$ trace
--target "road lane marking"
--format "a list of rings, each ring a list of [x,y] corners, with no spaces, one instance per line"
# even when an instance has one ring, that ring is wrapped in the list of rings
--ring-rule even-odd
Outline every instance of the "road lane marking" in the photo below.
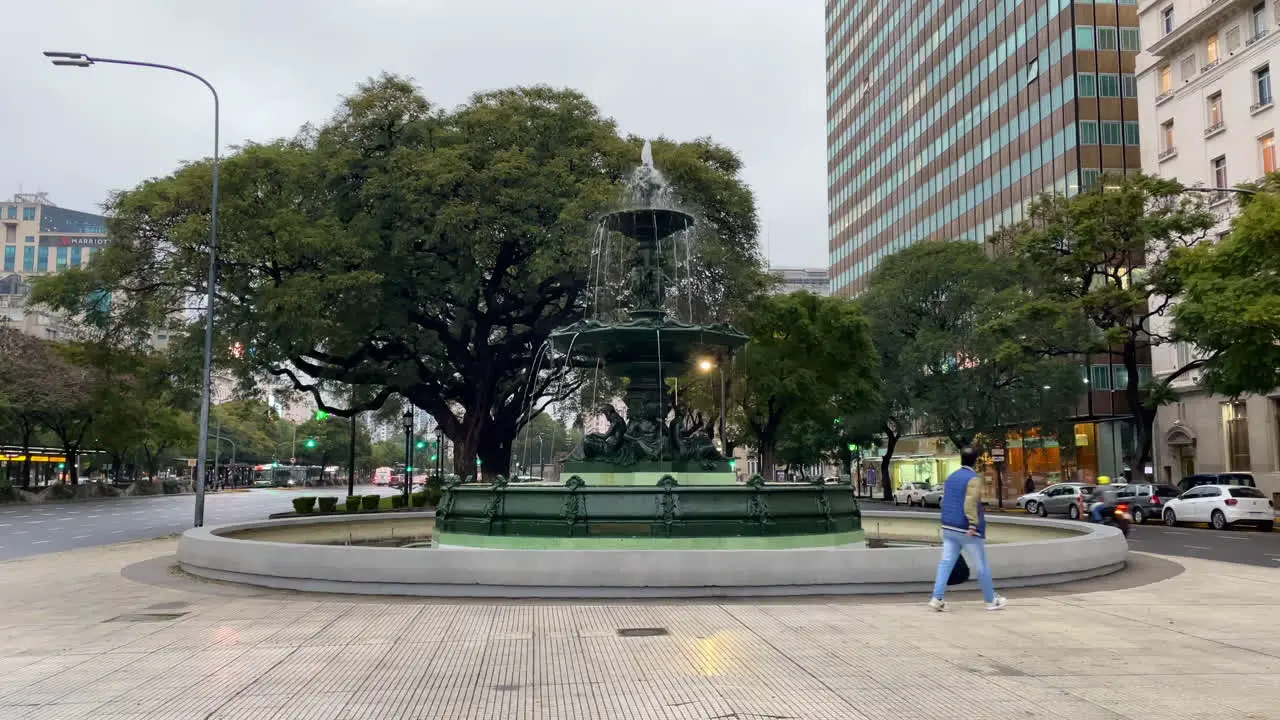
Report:
[[[100,515],[94,515],[88,515],[87,514],[86,519],[92,518],[96,518],[100,517]]]
[[[124,532],[124,530],[115,530],[117,531],[112,531],[111,534],[120,534]]]
[[[1241,541],[1246,541],[1249,539],[1246,537],[1233,536],[1221,535],[1214,536],[1224,540]]]
[[[0,527],[9,527],[13,524],[7,523],[0,523]]]
[[[41,524],[45,522],[47,522],[43,520],[30,520],[26,522],[28,523],[26,524]]]
[[[32,544],[45,544],[51,542],[48,540],[39,540],[37,541],[33,541]]]
[[[1184,547],[1191,549],[1210,549],[1210,548],[1203,546],[1188,545],[1184,545]]]
[[[90,537],[89,535],[82,535],[78,536],[73,536],[72,539],[82,539]]]
[[[1171,531],[1166,531],[1167,534],[1174,535],[1185,535],[1189,533],[1182,531],[1177,531],[1169,530]]]

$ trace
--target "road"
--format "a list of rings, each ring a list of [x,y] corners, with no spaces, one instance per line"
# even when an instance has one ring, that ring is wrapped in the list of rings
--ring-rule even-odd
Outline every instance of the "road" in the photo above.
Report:
[[[179,533],[193,525],[194,495],[176,495],[135,498],[116,498],[80,502],[0,505],[0,561],[33,555],[122,542],[155,538]],[[345,496],[346,488],[322,488],[308,491],[273,489],[255,489],[247,492],[211,493],[206,496],[205,523],[211,525],[266,518],[268,514],[292,510],[291,499],[302,494]],[[357,494],[388,494],[396,491],[387,488],[357,487]]]
[[[1164,555],[1195,558],[1259,566],[1280,568],[1280,532],[1265,533],[1249,528],[1234,529],[1222,532],[1196,526],[1169,528],[1162,525],[1149,523],[1132,527],[1129,541],[1131,550]],[[909,508],[881,502],[869,502],[864,499],[860,501],[865,510],[905,511]],[[938,513],[935,508],[924,511]],[[921,508],[910,508],[918,512]]]

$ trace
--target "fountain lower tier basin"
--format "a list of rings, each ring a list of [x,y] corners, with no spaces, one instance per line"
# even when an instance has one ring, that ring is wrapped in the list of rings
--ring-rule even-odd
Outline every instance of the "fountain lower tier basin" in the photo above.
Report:
[[[861,512],[848,486],[752,486],[748,485],[595,487],[570,484],[563,486],[457,485],[447,490],[437,510],[436,526],[438,547],[537,549],[697,549],[833,547],[861,540]]]
[[[522,549],[454,550],[333,545],[334,540],[347,534],[369,538],[392,529],[387,523],[401,523],[395,531],[419,536],[430,521],[429,513],[407,513],[392,520],[380,515],[293,518],[189,529],[181,536],[177,561],[186,572],[205,578],[294,591],[399,596],[502,598],[692,598],[925,593],[931,589],[940,549],[928,546],[869,549],[863,544],[782,549],[624,549],[604,550]],[[988,556],[998,588],[1047,585],[1106,575],[1124,568],[1128,545],[1118,529],[1072,521],[1000,516],[988,518]],[[937,514],[870,511],[861,517],[868,536],[911,539],[937,538]],[[958,587],[971,590],[973,582]]]

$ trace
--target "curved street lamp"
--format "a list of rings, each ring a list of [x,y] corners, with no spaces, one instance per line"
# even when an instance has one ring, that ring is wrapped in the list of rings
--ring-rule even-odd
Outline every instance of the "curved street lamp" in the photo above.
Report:
[[[43,55],[51,59],[53,64],[59,66],[87,68],[99,63],[151,68],[176,72],[198,80],[212,93],[214,108],[214,146],[212,168],[212,188],[206,318],[201,399],[195,491],[194,527],[203,526],[205,479],[208,445],[215,296],[217,276],[217,221],[219,198],[219,99],[216,89],[205,79],[196,73],[177,66],[146,62],[98,57],[79,52],[44,51]]]

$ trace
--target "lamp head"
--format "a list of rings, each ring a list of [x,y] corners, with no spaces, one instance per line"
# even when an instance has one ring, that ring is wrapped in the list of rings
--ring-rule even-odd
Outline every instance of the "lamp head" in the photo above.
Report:
[[[87,67],[91,66],[93,62],[86,54],[78,52],[50,51],[44,51],[43,55],[51,59],[53,64],[58,66]]]

